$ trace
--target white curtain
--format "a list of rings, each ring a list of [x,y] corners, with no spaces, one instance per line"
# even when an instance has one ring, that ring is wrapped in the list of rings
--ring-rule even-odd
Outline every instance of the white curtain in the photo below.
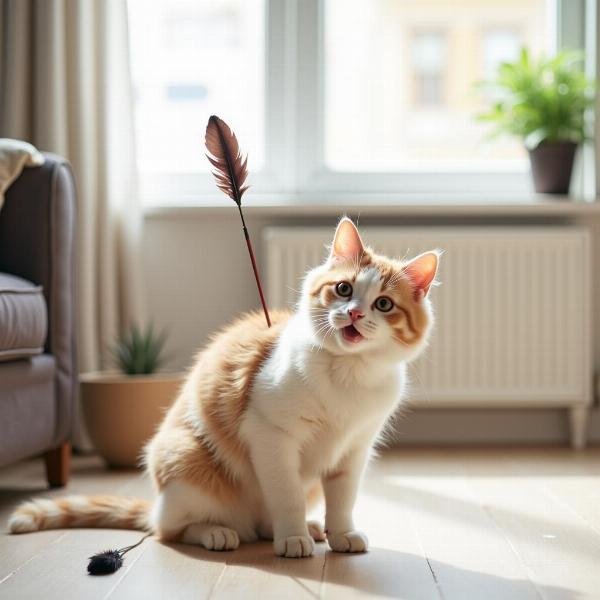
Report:
[[[120,330],[132,320],[143,322],[141,270],[138,260],[138,247],[141,231],[141,218],[137,201],[137,194],[126,0],[0,0],[0,136],[26,140],[41,149],[62,155],[71,162],[75,173],[78,196],[78,286],[80,371],[103,369],[109,362],[109,349]]]

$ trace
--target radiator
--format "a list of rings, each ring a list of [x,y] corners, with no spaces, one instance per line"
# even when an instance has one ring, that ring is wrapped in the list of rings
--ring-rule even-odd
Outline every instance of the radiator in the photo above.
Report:
[[[444,249],[438,278],[441,284],[430,292],[437,319],[435,329],[427,352],[410,367],[410,399],[419,406],[441,407],[558,406],[581,408],[590,405],[592,385],[591,339],[592,333],[590,291],[590,243],[588,232],[580,227],[542,227],[463,228],[449,227],[409,228],[361,227],[362,238],[378,252],[391,256],[414,255],[431,248]],[[296,301],[301,279],[307,269],[321,262],[326,255],[325,245],[330,242],[331,228],[274,227],[265,229],[263,236],[266,264],[267,294],[271,307],[293,306]]]

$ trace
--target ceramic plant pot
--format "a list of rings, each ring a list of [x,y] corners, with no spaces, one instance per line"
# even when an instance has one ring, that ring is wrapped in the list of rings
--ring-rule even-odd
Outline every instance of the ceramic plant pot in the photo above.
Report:
[[[92,442],[99,453],[111,467],[131,467],[139,465],[143,447],[151,437],[162,420],[165,412],[173,403],[184,378],[182,374],[164,374],[131,376],[118,373],[101,372],[80,375],[80,385],[82,406],[85,423]]]
[[[529,151],[530,160],[535,191],[539,193],[560,194],[567,194],[569,189],[575,153],[578,144],[571,142],[549,143],[543,142],[534,149]]]

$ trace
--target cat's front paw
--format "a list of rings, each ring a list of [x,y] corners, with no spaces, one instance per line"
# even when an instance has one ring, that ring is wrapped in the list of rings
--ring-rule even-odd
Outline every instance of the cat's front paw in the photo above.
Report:
[[[311,537],[301,535],[303,536],[289,536],[285,538],[276,539],[274,542],[274,550],[276,555],[291,558],[296,558],[309,557],[314,553],[315,543]]]
[[[327,533],[327,540],[331,549],[336,552],[366,552],[368,548],[368,539],[364,533],[357,531],[351,531],[344,533]]]

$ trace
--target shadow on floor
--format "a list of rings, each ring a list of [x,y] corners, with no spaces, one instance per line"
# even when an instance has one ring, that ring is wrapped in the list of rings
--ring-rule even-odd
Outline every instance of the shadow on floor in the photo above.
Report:
[[[430,598],[462,598],[466,600],[510,600],[526,598],[560,598],[564,600],[578,600],[584,597],[579,592],[563,587],[543,585],[534,586],[529,580],[513,579],[462,568],[437,560],[429,560],[419,555],[379,548],[371,548],[367,554],[342,554],[326,551],[323,569],[315,569],[314,561],[324,562],[322,553],[307,559],[289,559],[273,556],[271,542],[261,542],[252,545],[252,552],[211,552],[198,547],[181,544],[165,544],[175,551],[197,560],[214,562],[260,570],[293,578],[303,590],[318,598],[300,580],[317,579],[316,573],[322,574],[326,585],[337,585],[385,598],[403,598],[407,600]]]

